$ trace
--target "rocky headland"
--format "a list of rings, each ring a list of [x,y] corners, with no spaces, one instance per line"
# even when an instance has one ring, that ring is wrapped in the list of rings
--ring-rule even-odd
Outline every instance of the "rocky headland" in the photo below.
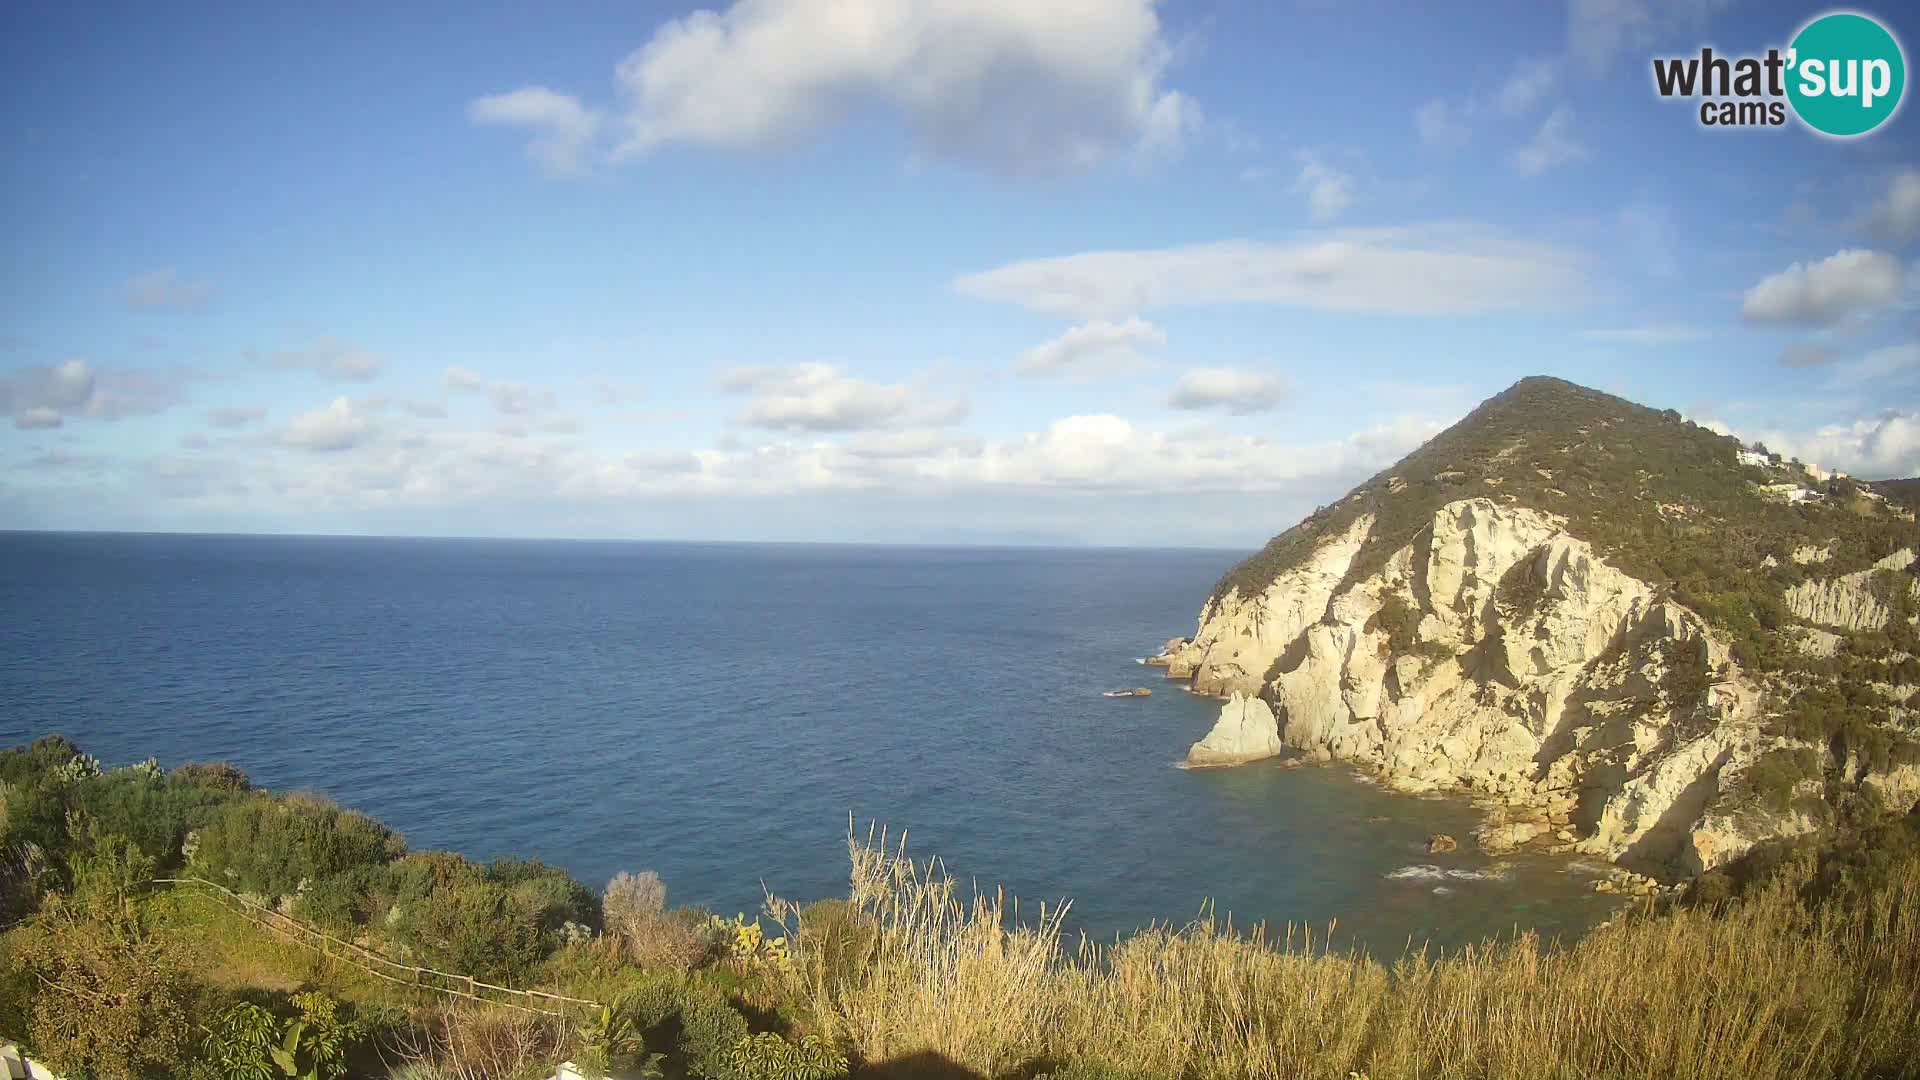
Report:
[[[1276,540],[1228,575],[1202,608],[1194,636],[1170,641],[1150,661],[1197,692],[1226,698],[1218,722],[1188,753],[1191,766],[1235,765],[1288,753],[1357,765],[1404,792],[1469,791],[1488,812],[1473,840],[1492,854],[1535,844],[1604,858],[1669,880],[1714,869],[1766,839],[1820,831],[1846,799],[1868,798],[1902,810],[1920,798],[1920,738],[1916,738],[1916,536],[1911,518],[1867,488],[1768,457],[1678,418],[1556,380],[1531,378],[1492,400],[1412,455]],[[1781,483],[1804,484],[1806,493],[1788,506],[1773,496]]]

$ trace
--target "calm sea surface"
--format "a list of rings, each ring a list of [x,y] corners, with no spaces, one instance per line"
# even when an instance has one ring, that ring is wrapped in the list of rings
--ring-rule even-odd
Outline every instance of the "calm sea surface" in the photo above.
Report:
[[[61,731],[104,761],[230,759],[270,788],[317,788],[402,830],[413,847],[541,857],[596,885],[623,868],[659,870],[674,902],[753,911],[765,885],[792,899],[844,894],[848,814],[909,829],[912,851],[943,856],[952,872],[1038,902],[1072,898],[1076,926],[1101,937],[1154,920],[1187,921],[1208,898],[1237,922],[1339,922],[1338,940],[1395,953],[1409,937],[1449,945],[1525,926],[1572,934],[1606,914],[1585,870],[1554,859],[1424,855],[1428,832],[1467,833],[1475,818],[1462,801],[1393,796],[1335,768],[1187,770],[1174,767],[1218,710],[1134,663],[1165,637],[1190,632],[1200,603],[1237,552],[34,534],[0,534],[0,745]],[[1149,699],[1103,699],[1102,689],[1151,685]]]

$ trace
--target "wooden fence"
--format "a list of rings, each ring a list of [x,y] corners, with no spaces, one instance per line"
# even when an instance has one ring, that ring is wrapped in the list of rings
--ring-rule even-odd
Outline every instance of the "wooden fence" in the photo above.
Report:
[[[567,1018],[566,1008],[600,1010],[602,1003],[548,992],[499,986],[465,975],[402,963],[351,941],[344,940],[245,897],[217,883],[196,877],[151,879],[153,883],[200,887],[227,909],[282,938],[318,952],[330,960],[343,963],[398,986],[555,1017]]]

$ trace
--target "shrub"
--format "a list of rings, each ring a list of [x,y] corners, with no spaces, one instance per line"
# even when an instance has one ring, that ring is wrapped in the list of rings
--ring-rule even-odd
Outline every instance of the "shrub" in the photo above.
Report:
[[[174,780],[151,771],[119,770],[75,784],[68,790],[68,806],[84,810],[107,830],[130,839],[162,869],[170,870],[180,865],[182,844],[189,832],[211,823],[224,807],[241,797],[235,792]]]
[[[621,996],[614,1006],[641,1032],[648,1052],[663,1055],[669,1073],[714,1078],[726,1078],[725,1054],[751,1034],[745,1018],[717,991],[674,975],[652,975]]]
[[[100,917],[60,903],[20,941],[19,961],[37,980],[26,1032],[37,1055],[60,1074],[97,1080],[170,1080],[186,1073],[192,1057],[186,1006],[192,992],[183,967],[171,949],[135,923]]]
[[[712,936],[699,912],[665,912],[666,886],[652,870],[636,874],[621,872],[609,882],[601,902],[605,930],[634,962],[647,968],[689,971],[703,964],[712,954]]]
[[[533,912],[542,931],[557,932],[569,923],[590,927],[600,922],[599,903],[591,891],[564,871],[536,860],[504,858],[496,860],[486,867],[486,879],[508,888],[520,906]]]
[[[544,938],[533,914],[516,904],[508,890],[492,882],[480,881],[436,889],[423,899],[407,905],[397,935],[427,965],[497,983],[512,984],[528,975],[544,956]]]
[[[252,790],[251,781],[244,771],[230,763],[222,761],[207,763],[189,762],[177,767],[170,775],[175,782],[191,786],[235,793],[244,793]]]
[[[1755,761],[1748,773],[1749,785],[1762,804],[1775,812],[1783,812],[1788,808],[1797,785],[1803,780],[1819,775],[1819,759],[1816,751],[1805,748],[1781,748],[1766,752]]]
[[[281,799],[258,794],[223,806],[200,832],[195,859],[205,876],[272,898],[296,893],[304,883],[310,884],[356,867],[387,864],[405,851],[400,836],[363,814],[345,810],[318,796],[296,794]]]
[[[506,1008],[471,1005],[429,1011],[420,1016],[418,1023],[397,1037],[396,1053],[404,1065],[395,1075],[411,1075],[427,1080],[514,1080],[549,1076],[564,1042],[565,1026],[549,1017]]]
[[[630,923],[657,918],[664,913],[667,892],[664,883],[655,871],[646,870],[636,874],[621,872],[608,882],[602,901],[603,912],[608,930],[623,929]]]
[[[313,881],[297,901],[296,915],[315,925],[336,930],[347,929],[369,924],[378,912],[378,905],[387,892],[389,872],[387,867],[361,866]]]

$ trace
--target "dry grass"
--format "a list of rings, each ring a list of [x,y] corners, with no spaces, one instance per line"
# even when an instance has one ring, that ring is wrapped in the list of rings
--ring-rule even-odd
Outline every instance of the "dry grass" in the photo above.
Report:
[[[1601,928],[1570,949],[1548,950],[1529,935],[1444,956],[1408,955],[1389,967],[1362,956],[1326,953],[1309,940],[1270,943],[1204,922],[1179,930],[1153,928],[1104,949],[1063,943],[1058,912],[1048,911],[1036,925],[1015,926],[1000,894],[964,898],[936,862],[921,866],[872,835],[850,839],[855,905],[877,932],[855,969],[831,971],[802,955],[792,987],[818,1029],[840,1037],[868,1063],[932,1053],[984,1076],[1000,1076],[1039,1062],[1095,1062],[1153,1076],[1204,1078],[1408,1078],[1657,1076],[1675,1078],[1920,1077],[1920,862],[1909,860],[1868,900],[1810,910],[1780,883],[1722,912],[1678,911]]]

